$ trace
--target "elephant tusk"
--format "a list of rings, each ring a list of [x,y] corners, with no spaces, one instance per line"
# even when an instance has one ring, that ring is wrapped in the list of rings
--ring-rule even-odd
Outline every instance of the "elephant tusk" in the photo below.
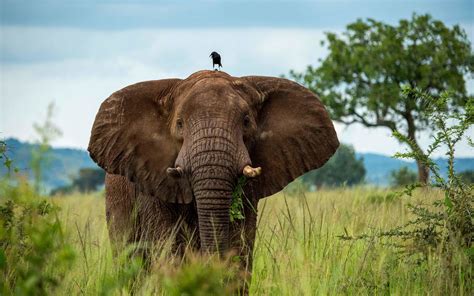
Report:
[[[243,170],[243,175],[250,178],[253,178],[260,175],[262,171],[261,167],[254,168],[249,165],[246,165]]]
[[[179,178],[183,176],[183,169],[180,167],[172,168],[170,167],[166,169],[167,174],[172,177],[175,178]]]

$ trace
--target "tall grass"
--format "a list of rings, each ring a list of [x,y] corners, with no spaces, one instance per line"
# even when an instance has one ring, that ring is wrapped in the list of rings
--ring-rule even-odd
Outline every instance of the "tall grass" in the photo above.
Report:
[[[441,295],[447,291],[453,294],[468,295],[473,291],[472,283],[460,274],[455,283],[443,276],[443,263],[434,252],[426,262],[414,262],[399,260],[396,249],[372,240],[346,241],[339,239],[340,235],[352,235],[376,229],[387,229],[405,222],[411,218],[405,203],[426,204],[442,196],[441,192],[435,189],[417,191],[409,200],[391,197],[388,191],[364,188],[354,188],[323,191],[290,197],[281,193],[263,200],[259,204],[259,217],[250,294],[259,295],[312,295],[345,294]],[[54,198],[53,203],[61,208],[58,216],[65,234],[76,255],[76,259],[70,269],[62,272],[64,276],[56,289],[52,293],[60,295],[126,295],[132,293],[136,295],[220,295],[235,292],[238,270],[229,268],[227,264],[212,259],[200,259],[191,254],[184,260],[163,254],[155,254],[153,263],[145,269],[139,257],[124,253],[114,259],[109,241],[105,219],[104,201],[102,194],[86,195],[76,195]],[[49,273],[61,272],[53,269]]]

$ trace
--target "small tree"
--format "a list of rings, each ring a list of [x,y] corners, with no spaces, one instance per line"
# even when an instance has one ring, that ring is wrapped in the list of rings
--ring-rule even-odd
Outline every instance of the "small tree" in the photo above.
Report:
[[[8,155],[7,154],[8,149],[7,146],[6,142],[2,140],[0,140],[0,161],[3,162],[4,167],[7,169],[9,175],[12,168],[12,161]],[[15,167],[14,169],[15,173],[17,170]]]
[[[446,112],[446,102],[452,99],[448,93],[442,93],[437,100],[426,93],[411,89],[404,89],[403,94],[408,96],[428,99],[433,102],[427,109],[430,121],[436,128],[438,132],[432,137],[432,143],[423,153],[416,151],[408,151],[404,153],[396,153],[394,157],[415,160],[427,165],[433,175],[433,181],[435,186],[444,193],[442,198],[434,201],[431,205],[406,203],[412,217],[407,223],[391,229],[378,231],[374,233],[351,236],[346,233],[339,237],[343,239],[368,239],[372,242],[378,241],[386,246],[396,246],[398,258],[415,259],[418,265],[424,260],[438,259],[443,266],[441,277],[446,280],[443,288],[447,291],[437,291],[442,295],[472,295],[472,285],[463,285],[471,282],[474,275],[474,254],[473,250],[474,238],[474,185],[465,183],[456,173],[454,163],[456,146],[463,138],[467,138],[469,144],[474,148],[474,142],[465,133],[474,125],[474,100],[468,101],[464,110],[457,112]],[[442,176],[438,165],[430,157],[441,147],[447,147],[448,173],[446,179]],[[395,194],[399,196],[412,196],[415,189],[421,187],[420,183],[406,185],[404,191]],[[395,133],[396,138],[411,147],[411,140],[406,136]],[[390,238],[395,239],[389,244],[381,238]],[[430,193],[424,189],[422,192]]]
[[[448,28],[440,21],[434,20],[428,15],[413,15],[412,20],[400,20],[398,26],[389,25],[372,19],[360,20],[348,25],[341,37],[333,33],[327,33],[329,54],[316,69],[310,65],[304,73],[290,72],[290,76],[320,95],[327,107],[333,119],[348,125],[358,123],[370,128],[383,127],[408,137],[411,151],[420,153],[422,151],[417,141],[417,135],[420,131],[431,129],[427,107],[430,102],[425,101],[426,97],[402,96],[402,86],[417,88],[428,93],[435,99],[445,90],[451,91],[452,99],[446,110],[456,110],[463,106],[468,99],[464,76],[474,71],[474,56],[466,34],[458,25]],[[429,170],[422,162],[417,161],[419,181],[424,184],[428,183]]]
[[[404,186],[415,183],[418,175],[407,167],[405,166],[403,167],[402,167],[398,170],[393,170],[390,174],[390,182],[392,186],[397,187]]]
[[[63,194],[61,195],[69,194],[75,191],[85,193],[97,190],[99,186],[103,185],[105,180],[105,171],[100,168],[83,168],[79,170],[78,176],[74,177],[71,184],[66,186],[58,187],[51,191],[50,194],[52,195]]]
[[[458,173],[458,176],[464,183],[469,184],[474,184],[474,170],[468,170],[460,173]]]
[[[79,176],[73,180],[73,187],[78,189],[81,192],[88,192],[96,190],[98,186],[103,185],[105,177],[105,170],[98,168],[99,169],[91,168],[82,168],[79,172]]]
[[[302,181],[310,185],[316,185],[317,187],[326,186],[340,186],[344,184],[351,186],[363,182],[366,173],[362,158],[357,159],[353,147],[348,145],[342,144],[331,159],[322,167],[316,170],[314,170],[306,174],[302,177]]]
[[[47,164],[49,160],[49,153],[51,149],[50,143],[54,140],[62,135],[61,131],[52,121],[55,106],[54,103],[49,103],[45,120],[42,124],[34,123],[33,127],[38,136],[37,144],[36,148],[32,150],[31,161],[31,167],[34,177],[34,187],[36,192],[39,193],[42,179],[42,170]]]

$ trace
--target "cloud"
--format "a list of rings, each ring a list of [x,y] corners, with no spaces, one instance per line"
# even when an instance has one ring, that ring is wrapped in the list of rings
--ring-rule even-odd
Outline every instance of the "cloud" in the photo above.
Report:
[[[92,124],[100,103],[113,92],[125,86],[139,81],[175,77],[184,78],[198,70],[212,68],[209,53],[216,49],[223,57],[224,71],[236,76],[253,75],[277,76],[288,73],[289,69],[304,70],[308,64],[316,64],[318,59],[327,53],[319,44],[327,29],[265,28],[179,29],[137,29],[118,31],[69,28],[3,26],[1,30],[2,37],[9,42],[0,42],[0,93],[1,101],[0,130],[2,136],[12,136],[30,140],[34,138],[32,123],[43,120],[48,102],[55,101],[58,110],[54,121],[63,129],[63,137],[56,141],[54,145],[86,148]],[[341,141],[353,144],[357,151],[391,154],[401,149],[395,139],[389,137],[389,132],[383,129],[368,129],[358,126],[345,127],[336,125]],[[471,150],[466,144],[458,150],[459,155],[473,155]],[[426,144],[428,135],[423,135],[421,143]]]
[[[62,27],[115,30],[149,28],[186,28],[275,27],[312,28],[324,26],[335,26],[340,27],[356,19],[376,16],[384,21],[395,22],[402,18],[409,18],[413,11],[421,13],[430,13],[434,16],[448,21],[454,18],[459,21],[472,20],[472,0],[415,0],[411,1],[401,0],[356,0],[272,1],[268,0],[194,1],[126,1],[122,0],[102,1],[85,0],[77,1],[50,0],[44,1],[4,0],[0,2],[1,22],[5,25]]]
[[[51,101],[55,101],[58,108],[57,123],[63,130],[64,136],[54,144],[86,148],[91,126],[99,105],[109,94],[125,86],[139,81],[173,77],[185,78],[195,71],[212,67],[209,53],[214,50],[220,52],[223,57],[224,70],[233,75],[278,75],[287,73],[288,69],[302,69],[309,63],[316,61],[320,48],[315,46],[323,35],[322,30],[239,29],[184,29],[105,31],[74,29],[3,27],[1,32],[9,42],[1,42],[2,64],[0,71],[1,77],[1,98],[2,114],[0,122],[0,129],[5,136],[14,136],[30,140],[33,136],[32,124],[43,119],[47,104]]]

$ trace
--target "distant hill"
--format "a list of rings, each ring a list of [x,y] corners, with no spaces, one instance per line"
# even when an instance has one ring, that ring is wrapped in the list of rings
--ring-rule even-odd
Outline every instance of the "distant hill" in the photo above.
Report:
[[[97,166],[90,158],[87,151],[79,149],[59,148],[53,148],[50,155],[51,159],[50,163],[44,172],[43,181],[48,190],[67,185],[71,183],[71,177],[77,174],[80,168],[96,168]],[[415,171],[417,170],[415,163],[392,158],[384,155],[373,153],[357,153],[357,156],[363,158],[366,171],[366,182],[373,185],[384,186],[388,185],[390,172],[406,166]],[[26,174],[31,175],[30,171],[31,151],[38,145],[19,141],[13,138],[8,138],[6,142],[9,149],[8,155],[13,159],[15,167]],[[457,158],[455,161],[455,167],[458,172],[469,170],[474,170],[474,158]],[[443,158],[438,158],[434,160],[439,166],[444,176],[446,176],[447,161]],[[0,167],[0,173],[4,174],[6,172],[5,168]]]
[[[97,166],[90,158],[87,151],[79,149],[61,148],[53,148],[49,156],[50,161],[43,173],[43,181],[48,191],[52,189],[70,184],[72,177],[76,175],[81,168],[96,168]],[[39,146],[33,144],[19,141],[13,138],[9,138],[4,142],[6,142],[8,149],[7,155],[13,160],[13,166],[19,169],[20,172],[28,176],[32,180],[32,175],[30,167],[31,159],[31,151]],[[2,166],[0,166],[0,173],[2,174],[6,173],[6,169]]]
[[[365,167],[367,171],[366,176],[366,183],[382,186],[387,186],[389,183],[389,177],[391,171],[400,169],[401,167],[406,166],[417,173],[417,167],[415,162],[402,160],[379,154],[373,153],[356,153],[358,157],[363,157]],[[474,170],[474,158],[455,158],[455,168],[458,173],[467,170]],[[435,158],[434,161],[440,169],[442,176],[447,177],[447,168],[448,164],[446,158]]]

